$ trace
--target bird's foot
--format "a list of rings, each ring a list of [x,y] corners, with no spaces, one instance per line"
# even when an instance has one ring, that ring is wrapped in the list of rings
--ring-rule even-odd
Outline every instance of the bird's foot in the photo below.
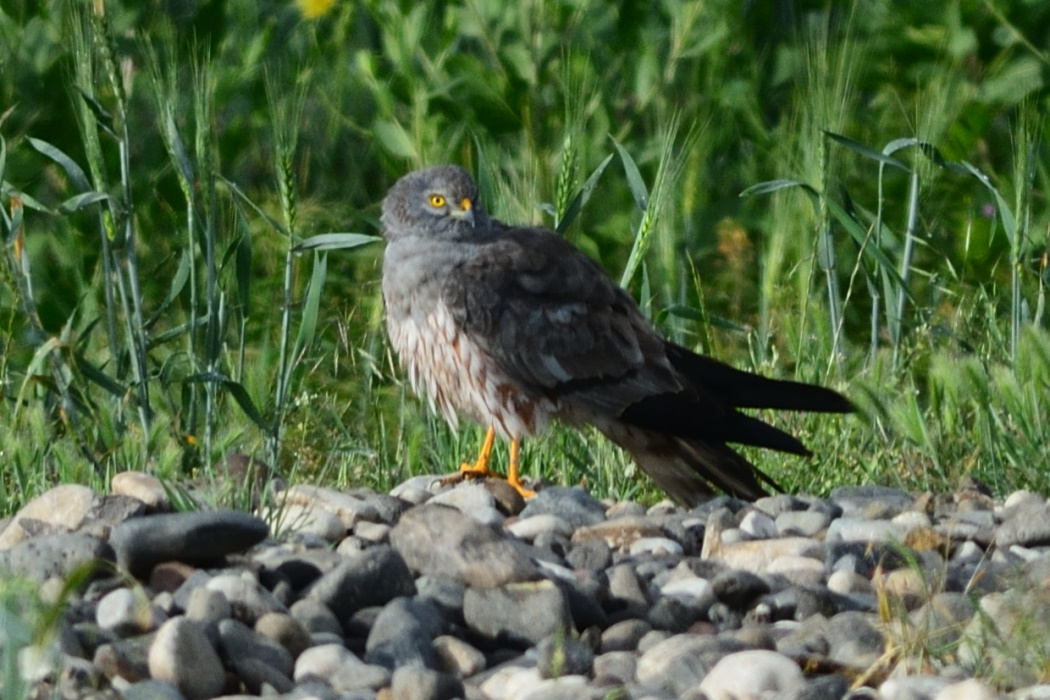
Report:
[[[455,484],[467,480],[495,477],[500,477],[498,473],[490,469],[487,464],[477,463],[468,463],[464,462],[456,473],[451,475],[442,480],[443,485]]]
[[[526,487],[520,480],[511,480],[509,477],[506,482],[513,488],[525,499],[530,499],[536,495],[535,491]]]

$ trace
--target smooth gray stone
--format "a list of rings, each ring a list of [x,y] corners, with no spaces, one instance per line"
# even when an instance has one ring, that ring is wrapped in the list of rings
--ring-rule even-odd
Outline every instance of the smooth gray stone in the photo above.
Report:
[[[542,640],[537,646],[537,666],[543,678],[556,678],[567,675],[590,675],[593,667],[594,657],[593,651],[578,639],[567,634],[556,634]]]
[[[186,700],[185,696],[173,685],[166,681],[151,679],[132,684],[121,691],[121,699],[126,700]]]
[[[304,626],[306,630],[313,634],[320,633],[330,633],[342,637],[344,632],[338,619],[328,606],[317,600],[306,598],[293,603],[289,612],[292,617]]]
[[[775,522],[780,536],[793,536],[814,537],[830,525],[831,519],[827,513],[813,510],[793,511],[784,512],[777,516]]]
[[[646,619],[653,629],[668,631],[674,634],[685,632],[697,621],[703,619],[712,606],[702,606],[694,605],[689,601],[675,596],[664,596],[659,598],[647,613]]]
[[[761,578],[755,574],[746,571],[729,569],[720,572],[711,579],[711,586],[718,600],[735,609],[746,609],[752,601],[770,592],[769,585]]]
[[[999,527],[995,535],[995,544],[1001,548],[1008,548],[1014,545],[1019,545],[1025,547],[1032,547],[1050,544],[1050,504],[1035,503],[1020,506],[1011,510],[1008,517]]]
[[[390,525],[395,524],[402,514],[414,504],[389,494],[377,492],[366,487],[349,490],[349,495],[359,498],[367,504],[375,515],[374,522]]]
[[[526,555],[500,531],[483,524],[451,507],[424,503],[405,512],[390,534],[390,542],[412,570],[427,575],[451,579],[469,586],[490,588],[512,582],[538,578],[537,568]]]
[[[75,572],[86,574],[81,585],[86,585],[93,577],[104,572],[115,559],[114,551],[106,542],[91,536],[80,534],[53,534],[36,537],[21,542],[0,556],[0,571],[6,570],[12,574],[42,582],[53,577],[66,579]]]
[[[463,682],[456,677],[430,669],[408,666],[403,666],[394,671],[391,682],[391,700],[451,700],[464,697],[465,693]]]
[[[424,575],[416,579],[417,593],[417,599],[428,602],[436,607],[447,620],[461,623],[463,618],[463,603],[466,587],[461,583],[451,579],[434,576]]]
[[[367,607],[384,605],[394,598],[405,596],[410,597],[416,594],[415,583],[405,561],[400,554],[389,546],[382,545],[346,555],[343,563],[317,580],[307,589],[306,598],[324,603],[335,615],[343,626],[355,612]]]
[[[587,525],[592,525],[605,520],[605,507],[581,487],[547,487],[538,492],[536,496],[528,500],[526,506],[518,516],[522,519],[536,515],[549,514],[557,516],[568,523],[574,530]]]
[[[391,670],[407,666],[413,666],[436,670],[438,665],[431,641],[443,632],[444,623],[435,607],[427,603],[407,598],[397,598],[389,603],[382,609],[372,625],[367,638],[364,659],[365,663],[383,666]]]
[[[224,657],[229,660],[240,673],[240,665],[250,659],[254,659],[274,669],[287,678],[291,677],[294,666],[294,661],[290,652],[278,643],[263,636],[238,620],[228,619],[218,623],[220,644]]]
[[[572,622],[568,604],[564,594],[557,585],[549,581],[512,583],[502,587],[489,589],[467,588],[464,600],[464,617],[469,628],[490,639],[502,641],[513,646],[527,647],[538,643],[546,637],[559,631],[572,631]]]
[[[279,599],[256,580],[231,571],[218,574],[205,583],[205,589],[222,593],[229,603],[233,617],[252,627],[261,616],[274,612],[287,613],[287,608]]]
[[[648,632],[652,631],[652,627],[647,621],[639,619],[628,619],[612,624],[601,633],[600,652],[605,653],[623,651],[634,651],[638,646],[639,642]]]
[[[731,653],[745,649],[741,643],[731,638],[722,636],[716,637],[687,634],[671,636],[647,648],[638,659],[636,675],[638,682],[665,690],[679,697],[697,686],[721,659]]]
[[[205,563],[220,559],[226,555],[244,551],[262,541],[269,533],[267,524],[258,517],[238,511],[225,510],[153,515],[125,521],[113,529],[110,536],[110,543],[116,553],[119,566],[137,576],[145,576],[156,564],[166,561],[182,561],[188,563]]]
[[[180,617],[167,621],[157,633],[149,649],[148,658],[149,676],[170,682],[190,700],[195,700],[216,697],[225,685],[225,672],[218,654],[206,636],[201,623]]]
[[[931,648],[954,648],[959,641],[967,625],[975,614],[974,602],[970,595],[959,592],[942,592],[933,596],[919,608],[909,615],[910,620],[920,638],[925,639]]]
[[[789,691],[783,693],[780,697],[784,700],[840,700],[846,696],[849,690],[849,682],[844,675],[835,674],[808,678],[805,682]]]
[[[596,572],[605,570],[612,565],[612,555],[610,545],[602,538],[593,538],[572,546],[565,558],[567,565],[577,570],[582,569]]]
[[[872,485],[842,486],[833,490],[829,499],[832,503],[842,508],[844,517],[860,517],[872,519],[888,519],[912,508],[915,502],[915,496],[899,489]]]
[[[594,658],[592,666],[596,679],[607,679],[622,684],[628,684],[634,680],[637,664],[637,659],[635,654],[629,651],[608,651]]]
[[[828,658],[849,668],[866,669],[876,662],[885,651],[886,639],[872,621],[872,615],[856,612],[842,612],[830,618],[825,633],[829,648]]]

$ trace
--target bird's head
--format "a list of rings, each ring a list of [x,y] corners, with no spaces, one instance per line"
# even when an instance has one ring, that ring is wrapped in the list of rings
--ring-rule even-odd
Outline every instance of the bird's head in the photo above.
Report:
[[[383,202],[382,216],[383,234],[390,241],[409,236],[439,237],[449,239],[467,239],[475,236],[477,231],[484,228],[487,223],[486,215],[479,201],[476,184],[466,170],[456,166],[444,165],[415,171],[404,176],[391,188]]]

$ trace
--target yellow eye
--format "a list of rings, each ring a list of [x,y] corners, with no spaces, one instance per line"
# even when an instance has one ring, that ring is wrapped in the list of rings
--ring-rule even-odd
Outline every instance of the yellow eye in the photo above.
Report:
[[[433,207],[438,208],[445,206],[446,200],[444,196],[438,194],[434,194],[429,197],[429,202]]]

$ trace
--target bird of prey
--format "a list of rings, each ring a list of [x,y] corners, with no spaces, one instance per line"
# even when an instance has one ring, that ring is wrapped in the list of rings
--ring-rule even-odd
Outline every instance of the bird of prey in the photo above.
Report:
[[[629,294],[608,277],[599,265],[558,235],[544,228],[509,226],[488,215],[479,200],[475,182],[463,168],[447,165],[410,172],[394,184],[383,202],[381,222],[387,244],[383,261],[383,289],[388,335],[415,391],[423,394],[454,428],[461,413],[489,427],[479,458],[461,468],[467,475],[490,476],[489,459],[496,433],[510,442],[509,482],[525,494],[519,475],[520,440],[544,430],[554,418],[577,429],[590,424],[631,455],[641,469],[675,500],[691,506],[714,494],[714,487],[739,498],[758,499],[774,483],[728,444],[750,445],[806,456],[812,453],[796,438],[741,411],[762,408],[839,413],[855,410],[849,401],[830,389],[797,382],[770,379],[736,369],[664,339],[653,329]]]

